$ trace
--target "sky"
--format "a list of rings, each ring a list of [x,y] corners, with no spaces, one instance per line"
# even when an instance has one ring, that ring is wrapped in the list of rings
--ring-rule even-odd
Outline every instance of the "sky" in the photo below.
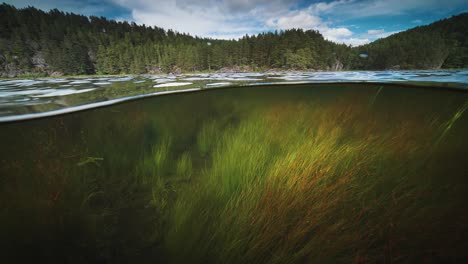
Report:
[[[33,6],[47,11],[54,8],[64,11],[87,15],[103,16],[112,19],[165,28],[202,37],[208,37],[220,39],[231,39],[263,32],[296,28],[319,30],[326,39],[339,43],[343,43],[354,46],[365,44],[386,36],[417,26],[431,23],[438,20],[468,11],[468,0],[2,0],[19,8]]]

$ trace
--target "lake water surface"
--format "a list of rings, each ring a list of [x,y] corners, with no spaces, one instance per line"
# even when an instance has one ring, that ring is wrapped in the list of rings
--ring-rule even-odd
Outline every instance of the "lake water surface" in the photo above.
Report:
[[[139,98],[178,91],[195,90],[229,87],[252,86],[269,84],[280,85],[299,83],[341,83],[345,82],[362,83],[395,83],[436,87],[468,89],[468,71],[458,70],[451,71],[397,71],[365,72],[281,72],[259,73],[225,73],[139,76],[110,77],[25,79],[21,80],[0,80],[0,122],[4,121],[26,119],[93,108]]]

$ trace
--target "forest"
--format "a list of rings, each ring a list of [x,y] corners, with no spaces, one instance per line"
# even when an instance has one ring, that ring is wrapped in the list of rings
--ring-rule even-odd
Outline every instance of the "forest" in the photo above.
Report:
[[[392,69],[435,69],[444,68],[448,69],[463,68],[468,68],[468,13],[464,13],[459,15],[433,23],[427,26],[422,26],[392,35],[386,38],[379,39],[369,44],[354,48],[358,54],[369,54],[367,58],[354,60],[350,68],[357,69],[377,70]]]
[[[54,9],[47,12],[31,7],[19,9],[7,4],[0,4],[0,76],[13,77],[30,75],[39,76],[81,75],[94,74],[146,74],[212,71],[264,71],[273,69],[278,70],[364,70],[468,68],[468,12],[424,26],[417,27],[359,47],[353,47],[328,41],[316,30],[293,29],[282,31],[267,32],[255,35],[246,35],[240,39],[222,40],[193,36],[168,29],[112,20],[103,17],[87,16],[64,12]]]

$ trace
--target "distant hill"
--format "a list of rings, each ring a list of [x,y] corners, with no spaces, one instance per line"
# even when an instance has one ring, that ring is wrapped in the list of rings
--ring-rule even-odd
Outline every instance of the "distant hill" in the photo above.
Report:
[[[367,58],[354,57],[352,68],[359,69],[377,70],[388,69],[428,69],[451,68],[468,68],[468,13],[462,14],[438,21],[429,25],[421,26],[380,39],[366,45],[355,48],[354,49],[357,54],[368,54]]]
[[[325,40],[318,31],[297,29],[246,36],[238,40],[219,40],[197,37],[159,28],[125,22],[119,22],[101,17],[90,17],[62,12],[56,9],[46,12],[31,7],[19,9],[7,4],[0,4],[0,77],[11,77],[28,75],[41,76],[51,76],[89,74],[131,74],[202,71],[249,71],[274,69],[287,70],[329,70],[360,69],[375,70],[395,68],[406,69],[456,68],[467,67],[467,14],[463,14],[422,27],[418,27],[360,47],[354,48]],[[358,57],[362,53],[369,54],[367,58]]]

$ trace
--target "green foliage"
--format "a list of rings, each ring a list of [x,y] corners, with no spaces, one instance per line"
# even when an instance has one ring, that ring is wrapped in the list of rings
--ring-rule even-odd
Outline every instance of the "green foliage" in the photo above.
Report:
[[[176,174],[177,176],[183,178],[181,179],[189,180],[192,175],[192,160],[189,152],[184,152],[177,162],[176,169]]]
[[[226,67],[247,67],[253,70],[272,68],[308,70],[331,70],[342,64],[344,69],[364,69],[368,70],[403,69],[468,68],[467,13],[463,14],[425,26],[412,29],[366,45],[354,48],[325,40],[317,30],[294,29],[249,35],[236,40],[219,40],[195,37],[170,30],[95,17],[89,17],[53,10],[45,12],[32,7],[17,9],[11,5],[0,4],[0,70],[8,63],[12,63],[23,72],[34,71],[32,56],[43,54],[47,67],[41,70],[49,73],[55,71],[70,75],[87,74],[138,74],[163,72],[216,70]],[[370,56],[365,59],[359,57],[360,52]]]
[[[202,128],[200,132],[197,136],[197,142],[198,150],[202,156],[206,157],[207,156],[211,153],[219,140],[220,135],[219,132],[218,124],[215,120],[211,122],[207,122]]]
[[[458,91],[395,86],[330,84],[326,85],[296,85],[288,87],[252,87],[248,89],[226,89],[153,98],[33,121],[3,124],[0,135],[4,142],[0,151],[0,224],[2,260],[8,263],[272,263],[346,263],[350,261],[370,263],[400,262],[419,263],[438,255],[437,262],[451,262],[467,258],[466,159],[468,124],[467,95]]]
[[[150,175],[163,175],[168,172],[167,171],[167,162],[168,162],[171,145],[171,140],[169,139],[164,139],[160,144],[153,148],[152,152],[152,156],[150,157],[149,162],[150,166],[145,166],[146,169],[150,169],[151,170],[147,173]]]
[[[452,68],[468,68],[468,38],[466,33],[468,30],[468,14],[465,13],[448,19],[442,20],[426,26],[422,26],[381,39],[366,45],[355,48],[356,55],[354,56],[353,68],[370,70],[399,69],[429,69]],[[369,58],[359,58],[357,55],[361,53],[369,54]]]
[[[318,31],[294,29],[285,31],[264,33],[253,36],[245,36],[238,40],[216,40],[196,37],[155,27],[142,26],[95,17],[87,17],[54,10],[46,12],[31,7],[19,9],[3,3],[0,8],[2,27],[0,39],[14,43],[6,46],[12,54],[20,55],[28,63],[36,52],[42,52],[49,67],[47,71],[57,71],[67,74],[107,74],[169,72],[178,68],[184,71],[216,70],[224,67],[241,66],[250,66],[254,68],[297,68],[306,69],[312,67],[326,70],[336,60],[341,60],[334,50],[343,48],[350,51],[349,47],[326,41]],[[20,67],[26,69],[31,66],[26,67],[23,63]]]
[[[417,260],[424,256],[424,252],[406,251],[405,247],[414,243],[421,245],[428,243],[425,236],[411,236],[412,229],[444,217],[443,213],[421,209],[433,210],[438,202],[430,198],[423,202],[424,193],[430,193],[438,185],[421,184],[421,174],[430,173],[427,155],[433,147],[432,139],[441,135],[430,119],[420,119],[405,112],[396,114],[406,115],[404,120],[398,117],[400,125],[386,128],[380,115],[374,115],[368,107],[380,99],[377,95],[385,97],[382,87],[376,87],[377,93],[371,92],[362,105],[347,105],[344,101],[318,106],[313,104],[281,103],[281,107],[256,109],[236,127],[222,130],[209,123],[199,132],[198,138],[203,139],[206,134],[218,134],[219,141],[212,151],[210,166],[206,168],[196,181],[183,189],[171,211],[170,218],[171,225],[165,234],[167,246],[174,264],[189,259],[194,263],[339,263],[361,258],[375,263],[385,258],[401,258],[401,252],[405,252],[404,258]],[[386,253],[387,241],[400,236],[399,243],[391,246],[399,253]],[[453,125],[455,118],[462,118],[466,102],[449,122]],[[402,154],[408,163],[401,163]]]
[[[305,48],[307,49],[300,49],[296,52],[292,52],[291,50],[288,50],[285,55],[286,66],[295,69],[307,69],[313,62],[311,56],[311,52],[309,48]]]

